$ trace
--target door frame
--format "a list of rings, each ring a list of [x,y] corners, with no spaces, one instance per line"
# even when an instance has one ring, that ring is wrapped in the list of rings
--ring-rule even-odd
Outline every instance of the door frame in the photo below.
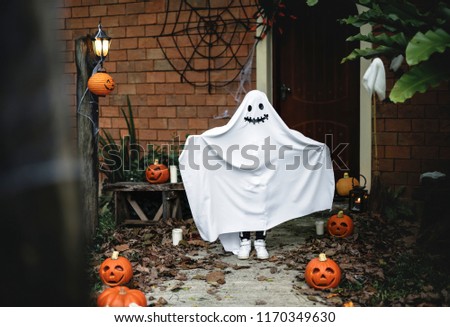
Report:
[[[360,152],[359,162],[360,172],[367,180],[366,187],[369,191],[371,186],[372,166],[372,120],[371,97],[360,82]],[[273,89],[274,85],[273,76],[273,38],[270,31],[265,38],[259,42],[256,51],[256,89],[266,93],[271,103],[273,103]],[[360,60],[360,81],[370,64],[370,61],[362,58]],[[360,28],[360,34],[368,34],[371,30],[371,25],[365,25]],[[360,42],[360,48],[364,48],[371,47],[371,44],[366,42]],[[364,10],[358,3],[356,6],[359,13]]]

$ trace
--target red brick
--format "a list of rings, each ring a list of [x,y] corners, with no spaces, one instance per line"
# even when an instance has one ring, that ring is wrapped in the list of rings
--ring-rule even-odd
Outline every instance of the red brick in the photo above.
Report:
[[[444,132],[449,133],[450,131],[450,120],[448,119],[442,119],[444,120],[440,120],[440,129],[439,127],[440,132]]]
[[[136,90],[137,94],[147,95],[150,94],[155,94],[155,84],[154,84],[141,83],[136,85]]]
[[[420,160],[413,160],[407,159],[409,160],[401,159],[395,159],[395,171],[398,172],[419,172],[421,164]]]
[[[377,144],[380,145],[397,145],[397,133],[394,133],[390,132],[388,133],[377,133]]]
[[[380,180],[384,183],[388,185],[407,185],[408,179],[408,175],[407,173],[391,172],[382,172],[381,175]]]
[[[128,75],[128,82],[136,84],[143,83],[146,81],[146,73],[133,72],[129,72]]]
[[[166,104],[170,106],[182,106],[186,104],[186,100],[184,95],[168,95],[166,98]]]
[[[148,98],[148,105],[151,106],[161,106],[166,105],[166,97],[162,95],[149,95]]]
[[[110,49],[107,60],[112,61],[120,61],[127,60],[127,51],[125,50],[118,50],[113,48],[111,49]]]
[[[91,17],[98,16],[105,16],[107,13],[107,6],[100,5],[98,6],[90,6],[89,9],[89,13]]]
[[[388,158],[400,158],[409,159],[411,154],[410,153],[410,147],[408,146],[386,146],[385,149],[385,157]]]
[[[101,118],[102,117],[119,117],[119,110],[117,107],[113,106],[102,106],[100,109]]]
[[[125,5],[121,4],[113,4],[115,5],[110,5],[106,6],[107,8],[107,12],[109,16],[118,15],[124,15],[126,14],[126,10]]]
[[[175,107],[158,107],[157,110],[157,116],[159,117],[168,118],[172,118],[177,117],[177,108]]]
[[[135,63],[131,61],[120,61],[122,62],[117,62],[116,66],[117,72],[127,72],[127,73],[131,71],[135,71]],[[109,71],[108,69],[107,71]]]
[[[142,2],[137,2],[139,3],[134,3],[126,4],[126,13],[129,14],[140,14],[145,13],[145,4]]]
[[[140,60],[144,60],[145,58],[145,50],[141,49],[134,49],[130,50],[127,50],[127,54],[128,60],[133,61]]]
[[[168,119],[164,118],[151,118],[149,122],[149,127],[153,129],[167,129],[168,125]]]
[[[405,131],[403,132],[411,131],[411,120],[409,119],[386,119],[385,122],[385,131]]]
[[[160,84],[155,84],[155,93],[158,94],[173,94],[174,92],[174,84],[162,83]],[[168,105],[172,105],[170,104],[168,103]]]
[[[138,110],[138,116],[141,117],[147,117],[152,118],[157,117],[157,111],[152,107],[140,107]]]
[[[74,7],[73,9],[72,7],[72,12],[71,17],[76,18],[85,17],[89,17],[89,8],[87,7]]]
[[[226,96],[224,95],[211,95],[206,98],[206,105],[216,105],[221,106],[226,105]]]
[[[204,117],[211,118],[217,115],[218,111],[217,107],[211,106],[201,106],[203,107],[199,107],[197,111],[198,113],[198,117]]]
[[[139,140],[155,140],[157,137],[157,132],[154,130],[144,129],[138,131],[138,136]]]
[[[398,118],[423,118],[424,116],[424,106],[414,106],[410,105],[412,106],[403,106],[398,109]]]
[[[394,159],[379,159],[379,170],[382,171],[386,171],[384,172],[390,171],[394,171]]]
[[[135,62],[135,70],[139,72],[148,72],[153,70],[153,63],[152,61],[142,60],[138,60],[136,61]]]
[[[145,31],[143,26],[128,26],[130,27],[126,27],[126,36],[129,37],[136,37],[143,36],[145,35]]]
[[[146,81],[149,83],[164,83],[165,81],[165,76],[166,76],[164,72],[150,72],[145,76],[147,76]]]
[[[119,39],[119,48],[122,49],[136,49],[137,47],[137,38],[126,38],[124,39]]]
[[[138,15],[138,25],[143,25],[156,24],[157,19],[157,15],[155,14],[142,14]]]
[[[174,118],[168,120],[169,124],[169,129],[176,129],[174,130],[180,129],[184,129],[188,128],[188,119],[184,118]]]
[[[413,119],[412,122],[412,131],[426,131],[424,132],[433,131],[437,131],[439,127],[439,121],[434,119]]]
[[[179,106],[181,107],[177,107],[177,117],[184,118],[192,118],[197,117],[197,110],[195,106]]]
[[[189,129],[205,130],[209,128],[209,126],[208,119],[206,118],[201,119],[197,118],[193,118],[188,120],[188,125]]]
[[[423,145],[424,143],[425,137],[424,133],[398,133],[398,145]]]
[[[136,94],[136,86],[133,84],[118,84],[117,90],[118,88],[118,93],[123,94]]]
[[[438,156],[439,151],[439,147],[435,146],[413,146],[412,149],[412,158],[419,159],[430,159],[437,158]]]
[[[206,97],[201,95],[199,95],[193,94],[195,95],[187,95],[186,98],[186,105],[195,105],[202,106],[206,104]]]

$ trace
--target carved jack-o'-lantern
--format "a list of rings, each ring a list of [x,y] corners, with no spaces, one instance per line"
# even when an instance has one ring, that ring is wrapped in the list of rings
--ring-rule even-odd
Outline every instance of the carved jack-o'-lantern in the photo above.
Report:
[[[132,266],[130,262],[127,258],[120,256],[118,251],[114,251],[111,257],[104,260],[99,269],[99,274],[102,281],[105,284],[112,287],[120,285],[124,285],[130,281],[133,275]]]
[[[321,253],[318,258],[312,259],[307,265],[305,271],[305,279],[308,285],[316,289],[323,289],[334,288],[338,286],[340,282],[341,278],[341,271],[339,267],[336,262],[326,257],[325,253]]]
[[[97,72],[89,78],[88,83],[88,88],[90,92],[99,96],[103,96],[107,95],[113,91],[115,87],[115,83],[113,79],[110,75],[105,72]]]
[[[98,296],[97,301],[97,306],[102,307],[123,307],[136,306],[147,307],[147,300],[143,292],[135,289],[130,289],[124,286],[117,286],[105,290]]]
[[[337,237],[341,237],[344,238],[351,235],[353,231],[354,226],[353,221],[349,216],[344,214],[343,211],[339,211],[336,215],[332,215],[328,220],[327,225],[327,229],[330,234]]]
[[[347,172],[343,174],[343,178],[341,178],[337,181],[336,186],[336,191],[338,195],[346,197],[349,196],[349,192],[356,186],[359,186],[359,182],[356,178],[352,177],[351,178]]]
[[[155,160],[154,164],[148,166],[145,173],[147,181],[150,183],[155,184],[163,183],[167,182],[170,176],[169,170],[167,166],[163,164],[160,164],[158,160]]]

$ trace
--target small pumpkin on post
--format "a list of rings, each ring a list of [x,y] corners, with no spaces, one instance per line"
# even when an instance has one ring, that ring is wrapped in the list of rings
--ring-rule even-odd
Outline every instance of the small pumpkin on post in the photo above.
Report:
[[[350,190],[352,190],[355,186],[359,186],[359,182],[356,178],[352,177],[351,178],[347,172],[345,172],[342,178],[339,179],[336,184],[336,191],[338,195],[344,197],[348,197],[349,195]]]
[[[104,260],[99,269],[99,274],[101,279],[103,283],[109,286],[113,287],[126,284],[132,279],[133,273],[131,262],[127,258],[120,256],[118,251],[114,251],[111,257]]]
[[[90,92],[98,96],[105,96],[112,92],[115,88],[115,83],[113,79],[110,75],[103,71],[99,71],[91,76],[88,81],[87,85]]]
[[[147,168],[145,173],[147,181],[152,184],[159,184],[164,183],[168,181],[170,176],[169,170],[167,166],[163,164],[159,163],[158,159],[156,159],[153,164],[149,165]]]
[[[134,306],[147,307],[147,300],[144,293],[138,290],[134,289],[130,289],[124,286],[117,286],[104,290],[97,298],[97,306],[102,307],[125,307]]]
[[[353,232],[354,227],[353,220],[347,215],[345,215],[343,211],[340,211],[336,214],[331,216],[328,220],[327,225],[327,229],[329,233],[333,236],[343,238],[350,236]]]
[[[321,253],[318,258],[313,259],[307,264],[304,275],[307,284],[311,287],[321,290],[325,289],[334,288],[338,286],[340,282],[341,278],[341,271],[338,265],[334,260],[327,258],[325,254]]]

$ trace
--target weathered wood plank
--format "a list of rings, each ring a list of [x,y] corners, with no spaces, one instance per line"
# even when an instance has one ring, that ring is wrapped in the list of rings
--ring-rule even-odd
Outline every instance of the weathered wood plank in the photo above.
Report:
[[[128,195],[127,198],[128,203],[131,205],[139,217],[142,221],[149,221],[149,220],[139,205],[136,201],[132,199],[130,195]]]
[[[117,182],[119,183],[108,184],[104,185],[103,190],[106,191],[132,192],[158,191],[181,191],[185,189],[183,183],[172,183],[156,184],[152,184],[144,182]]]

